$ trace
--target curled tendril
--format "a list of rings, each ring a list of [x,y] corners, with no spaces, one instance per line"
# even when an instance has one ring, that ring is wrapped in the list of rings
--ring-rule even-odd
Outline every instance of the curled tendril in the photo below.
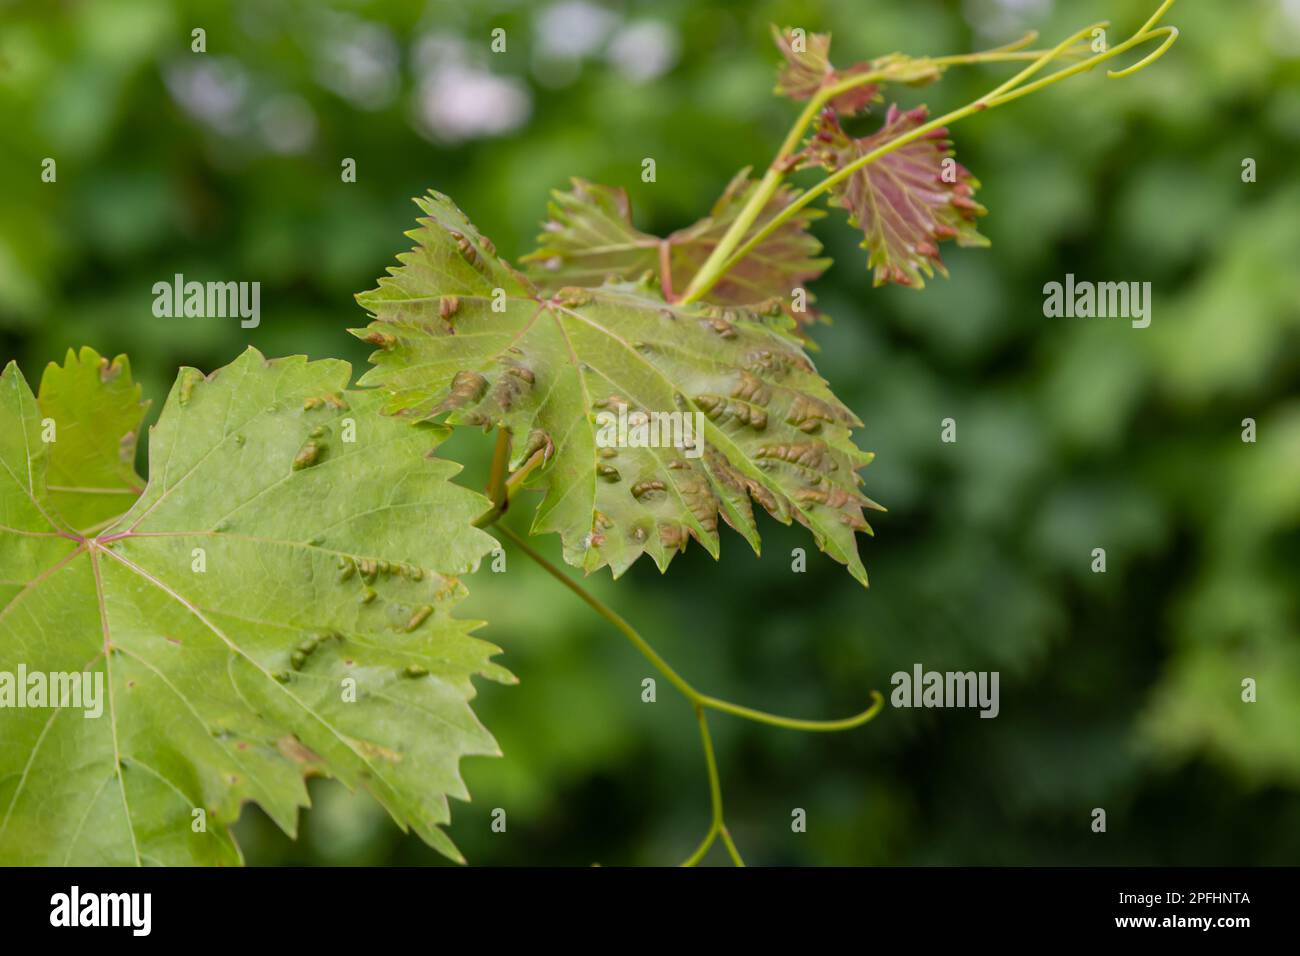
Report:
[[[1079,72],[1090,69],[1096,64],[1139,46],[1154,38],[1165,36],[1164,42],[1148,55],[1130,66],[1119,70],[1107,70],[1107,78],[1120,79],[1136,74],[1162,57],[1177,40],[1181,32],[1174,26],[1156,26],[1177,0],[1165,0],[1148,20],[1131,36],[1121,44],[1101,52],[1079,64]],[[1078,41],[1096,30],[1109,28],[1111,21],[1101,21],[1079,31],[1050,51],[992,94],[990,100],[1005,90],[1013,89],[1047,63],[1057,59]],[[1076,70],[1062,70],[1060,79]],[[1052,74],[1047,80],[1055,79],[1059,74]]]
[[[1152,30],[1140,35],[1140,43],[1161,35],[1167,36],[1165,41],[1156,49],[1141,60],[1131,66],[1121,70],[1111,70],[1107,72],[1108,78],[1115,79],[1124,78],[1140,71],[1163,56],[1178,38],[1180,34],[1178,28],[1173,26],[1167,26]]]
[[[1018,73],[998,86],[983,98],[984,102],[992,104],[1005,94],[1019,91],[1023,84],[1050,63],[1055,61],[1095,30],[1104,30],[1109,27],[1111,21],[1100,21],[1080,29],[1045,52]],[[1059,71],[1039,81],[1035,86],[1051,81],[1065,71]],[[1087,68],[1088,59],[1077,65],[1076,69]]]

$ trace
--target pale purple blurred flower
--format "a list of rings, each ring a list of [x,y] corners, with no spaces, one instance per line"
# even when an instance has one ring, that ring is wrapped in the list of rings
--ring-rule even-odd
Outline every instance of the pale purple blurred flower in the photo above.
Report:
[[[609,44],[606,55],[609,62],[626,78],[635,83],[644,83],[659,77],[670,69],[676,63],[678,52],[678,39],[673,29],[663,22],[651,20],[642,20],[627,25],[618,31]]]
[[[416,95],[416,111],[424,129],[438,140],[453,142],[500,135],[520,127],[531,114],[531,96],[525,84],[515,78],[495,75],[485,69],[467,64],[448,63],[431,71],[421,82]]]
[[[389,105],[397,95],[400,85],[398,44],[391,32],[384,26],[337,13],[327,21],[317,53],[316,78],[321,84],[362,109],[377,110]]]
[[[284,155],[300,154],[308,150],[314,141],[318,129],[315,115],[309,104],[300,95],[282,94],[269,100],[258,109],[257,116],[257,125],[263,141],[271,151]]]
[[[580,59],[596,53],[619,21],[618,15],[596,4],[582,0],[563,0],[546,6],[537,16],[535,26],[535,40],[540,57],[551,59]]]
[[[250,84],[247,72],[238,62],[232,59],[206,55],[172,63],[164,70],[164,82],[171,96],[185,112],[225,135],[235,135],[243,126],[241,114],[247,98]]]

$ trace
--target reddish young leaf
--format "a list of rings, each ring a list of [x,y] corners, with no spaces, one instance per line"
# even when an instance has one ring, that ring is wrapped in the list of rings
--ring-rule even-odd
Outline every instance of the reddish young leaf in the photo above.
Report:
[[[918,288],[936,271],[947,277],[937,244],[950,238],[962,246],[987,246],[988,240],[977,232],[976,219],[987,211],[972,198],[980,183],[954,159],[946,128],[937,128],[861,168],[831,189],[831,204],[846,209],[851,223],[864,231],[863,247],[869,250],[868,266],[874,270],[875,285],[891,282]],[[821,165],[833,172],[924,125],[929,114],[924,106],[903,113],[891,105],[883,127],[871,136],[856,139],[845,134],[834,111],[825,110],[806,150],[804,165]]]
[[[822,90],[827,90],[857,77],[874,76],[873,80],[843,91],[829,100],[827,105],[841,115],[854,115],[866,111],[872,103],[881,102],[880,89],[886,83],[897,83],[912,86],[923,86],[938,80],[945,68],[928,57],[910,57],[897,52],[837,70],[829,60],[830,34],[813,34],[805,36],[790,30],[781,31],[773,24],[772,29],[774,39],[785,60],[779,71],[775,92],[798,101],[808,100]]]
[[[821,89],[836,85],[852,77],[872,72],[874,68],[871,62],[859,63],[843,70],[836,70],[829,60],[830,34],[797,35],[791,30],[782,31],[773,24],[772,31],[775,42],[786,62],[780,68],[775,92],[798,101],[808,100]],[[832,99],[829,105],[839,113],[852,115],[866,110],[870,104],[881,100],[878,84],[869,83],[844,92]],[[799,49],[798,40],[803,40],[803,49]]]

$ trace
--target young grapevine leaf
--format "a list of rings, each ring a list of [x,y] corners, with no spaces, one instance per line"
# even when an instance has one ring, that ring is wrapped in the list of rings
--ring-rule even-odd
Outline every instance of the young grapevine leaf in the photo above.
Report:
[[[962,246],[988,246],[988,240],[977,232],[976,219],[987,211],[972,198],[980,183],[953,158],[946,128],[937,128],[855,171],[831,190],[831,204],[846,209],[851,224],[862,229],[865,237],[861,246],[869,250],[868,267],[873,269],[875,285],[891,282],[919,288],[936,272],[947,275],[937,244],[952,239]],[[923,106],[903,113],[891,105],[882,129],[863,139],[847,136],[833,112],[824,112],[806,150],[805,164],[838,170],[924,125],[928,114]]]
[[[55,430],[50,446],[46,482],[52,505],[72,529],[87,530],[125,512],[144,489],[144,481],[135,470],[136,447],[141,421],[150,404],[141,400],[141,387],[132,381],[129,360],[123,355],[111,361],[84,347],[79,354],[70,349],[62,366],[50,362],[40,382],[38,404],[42,420],[52,422]]]
[[[528,480],[545,491],[532,531],[561,533],[566,560],[589,571],[608,565],[618,576],[645,552],[663,569],[692,536],[717,557],[719,516],[759,547],[751,497],[782,522],[799,521],[811,530],[817,545],[866,583],[854,533],[869,530],[862,509],[875,505],[860,492],[858,472],[872,457],[854,447],[849,430],[860,422],[831,392],[793,336],[795,326],[778,308],[766,313],[705,303],[682,306],[667,303],[652,282],[616,282],[594,289],[566,288],[549,295],[509,267],[450,200],[435,192],[417,202],[425,216],[410,234],[418,243],[373,291],[357,296],[374,320],[354,333],[380,347],[362,384],[380,385],[391,394],[385,410],[417,420],[443,419],[455,424],[509,428],[515,437],[512,469],[535,457],[542,463]],[[647,448],[648,435],[628,429],[621,442],[602,425],[602,413],[617,417],[621,411],[629,427],[642,420],[661,424],[670,416],[703,422],[703,441],[694,450],[666,440]]]
[[[850,87],[829,98],[827,106],[838,114],[851,116],[866,111],[871,105],[883,101],[879,91],[885,83],[897,83],[917,87],[934,82],[941,77],[945,67],[925,57],[912,57],[895,53],[840,69],[834,68],[829,57],[831,38],[829,34],[804,34],[800,31],[782,30],[772,25],[773,38],[785,61],[780,67],[775,92],[801,102],[846,83]],[[856,78],[863,78],[861,85],[852,85]]]
[[[227,829],[245,801],[255,801],[290,835],[308,798],[304,777],[325,774],[371,791],[398,822],[450,857],[459,856],[440,826],[449,820],[447,796],[467,797],[457,766],[462,755],[497,753],[497,746],[469,709],[474,674],[508,683],[511,675],[490,660],[498,649],[472,636],[475,625],[450,615],[465,591],[456,576],[469,571],[495,543],[471,524],[487,507],[486,499],[449,481],[460,467],[428,456],[446,429],[409,427],[379,413],[380,394],[348,390],[350,367],[341,361],[267,360],[253,350],[207,377],[183,368],[151,434],[148,482],[127,513],[93,538],[74,531],[49,483],[60,444],[42,442],[41,407],[12,362],[0,377],[0,691],[6,703],[0,746],[0,864],[234,864],[241,857]],[[85,352],[77,369],[56,370],[41,396],[63,396],[49,407],[73,422],[90,420],[79,399],[95,400],[94,388],[68,389],[67,376],[103,367]],[[88,674],[86,690],[102,680],[98,717],[89,698],[59,708],[48,674]]]
[[[610,280],[632,281],[650,271],[670,301],[688,285],[758,187],[745,168],[734,177],[715,204],[709,216],[662,239],[636,229],[632,223],[630,204],[625,190],[574,180],[572,191],[555,191],[536,250],[523,258],[533,282],[550,292],[566,286],[596,287]],[[794,306],[794,292],[819,277],[831,261],[819,256],[822,246],[808,228],[823,212],[809,207],[788,219],[724,276],[705,296],[705,301],[766,311],[775,299],[797,321],[810,322],[817,314],[808,306],[815,298],[805,290],[799,309]],[[746,240],[766,225],[792,201],[796,191],[783,185],[763,207],[742,238]]]
[[[853,77],[871,73],[871,63],[859,63],[843,70],[837,70],[832,66],[829,56],[831,38],[829,34],[817,33],[805,36],[792,30],[783,31],[773,24],[771,28],[774,40],[785,61],[780,68],[775,93],[799,101],[808,100],[823,89],[827,89]],[[881,100],[878,83],[868,83],[848,90],[833,98],[828,105],[837,112],[853,115],[865,110],[872,104]]]
[[[548,208],[549,216],[538,239],[538,249],[521,259],[538,285],[556,289],[566,286],[594,287],[610,279],[633,280],[649,270],[659,274],[661,238],[636,229],[632,222],[630,203],[626,190],[593,183],[574,177],[570,191],[554,190]]]

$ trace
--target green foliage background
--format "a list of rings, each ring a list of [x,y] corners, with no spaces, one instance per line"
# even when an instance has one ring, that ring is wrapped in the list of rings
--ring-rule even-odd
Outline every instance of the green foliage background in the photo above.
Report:
[[[694,547],[662,579],[647,560],[614,585],[601,573],[591,583],[705,691],[803,717],[847,715],[910,667],[1000,670],[1003,713],[890,710],[853,733],[814,737],[715,718],[729,824],[751,862],[865,864],[1300,863],[1300,189],[1291,173],[1300,144],[1300,19],[1278,0],[1183,0],[1169,15],[1184,37],[1160,64],[1123,82],[1087,75],[953,128],[959,157],[983,182],[991,251],[945,250],[952,275],[922,292],[872,288],[853,236],[835,211],[816,226],[838,264],[814,290],[836,323],[815,330],[820,371],[867,424],[859,444],[878,453],[865,490],[889,508],[863,546],[871,591],[814,551],[806,575],[790,573],[790,548],[811,546],[805,533],[764,522],[761,560],[728,533],[719,565]],[[598,23],[592,7],[512,2],[0,2],[0,359],[16,355],[30,379],[72,345],[127,353],[156,411],[179,365],[224,366],[244,348],[364,360],[366,348],[343,330],[364,320],[353,300],[408,244],[415,197],[431,186],[451,195],[508,257],[529,249],[550,190],[574,175],[629,188],[638,225],[661,234],[701,216],[739,166],[766,164],[794,114],[775,97],[768,22],[833,30],[838,58],[970,51],[1038,27],[1046,41],[1108,16],[1125,37],[1156,4],[1114,0],[805,2],[668,0],[607,5],[607,39],[570,59],[545,53],[546,22]],[[450,833],[473,863],[662,863],[684,858],[707,826],[707,792],[696,730],[687,707],[662,680],[658,704],[640,702],[644,663],[580,603],[513,552],[506,574],[474,575],[466,611],[485,619],[520,687],[483,686],[476,707],[507,755],[464,765],[474,803],[454,806]],[[297,845],[249,808],[237,834],[251,863],[439,863],[433,851],[399,832],[371,799],[319,781]],[[513,80],[529,112],[502,134],[450,141],[423,128],[429,107],[457,106],[435,82],[455,62]],[[1153,282],[1153,325],[1043,318],[1041,286],[1070,272],[1081,279]],[[262,322],[153,318],[151,286],[179,271],[188,278],[262,282]],[[959,106],[1007,75],[1005,69],[960,69],[903,105]],[[442,448],[471,462],[465,481],[482,485],[492,439],[467,431]],[[638,78],[646,53],[618,62],[638,36],[675,46],[661,75]],[[958,418],[958,444],[939,443],[939,421]],[[488,54],[489,30],[506,28],[508,52]],[[1244,676],[1259,680],[1259,704],[1239,702]],[[1092,548],[1107,548],[1109,573],[1089,573]],[[1107,808],[1109,833],[1089,831],[1091,808]],[[208,54],[190,53],[190,29],[206,28]],[[1258,444],[1240,442],[1242,418],[1258,420]],[[358,182],[340,183],[341,158],[357,159]],[[1258,160],[1258,184],[1241,183],[1242,158]],[[58,183],[40,182],[40,161],[57,159]],[[808,833],[790,832],[794,807],[808,810]],[[645,156],[657,159],[658,182],[639,181]],[[507,809],[507,833],[489,831],[494,807]]]

